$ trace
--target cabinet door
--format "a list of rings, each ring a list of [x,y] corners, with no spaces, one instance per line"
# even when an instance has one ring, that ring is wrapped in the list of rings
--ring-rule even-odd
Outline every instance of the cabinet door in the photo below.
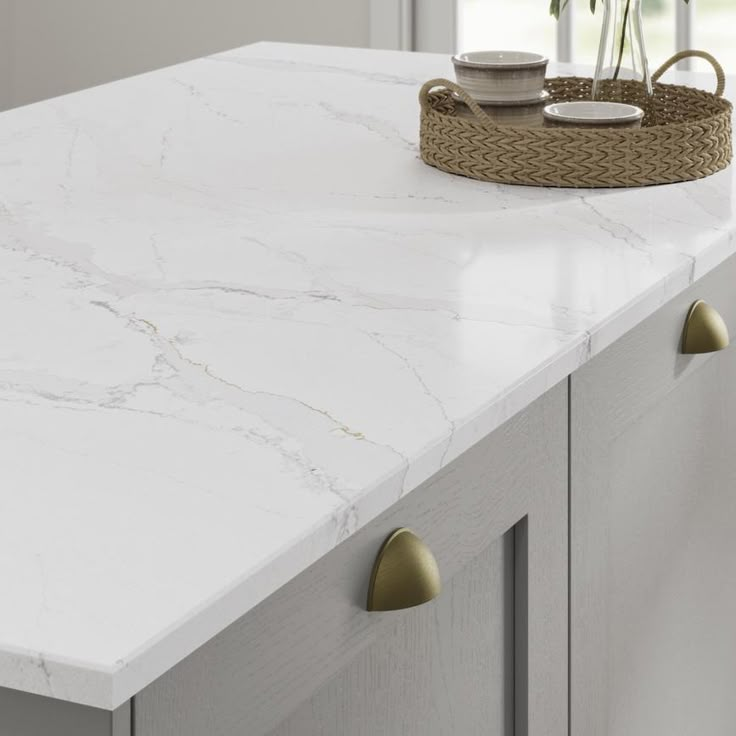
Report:
[[[43,696],[0,687],[0,736],[131,736],[131,716],[130,701],[113,711],[109,711]]]
[[[514,530],[493,542],[449,581],[437,603],[391,617],[396,620],[382,631],[379,638],[273,731],[271,736],[299,736],[325,734],[349,734],[353,736],[375,736],[379,734],[491,734],[498,736],[514,736],[513,664],[514,660]]]
[[[139,694],[134,700],[135,736],[473,736],[567,736],[567,385],[557,386],[390,509]],[[438,599],[415,608],[393,612],[366,612],[366,590],[375,556],[384,539],[397,527],[409,526],[425,541],[437,559],[444,587]]]
[[[732,736],[736,730],[736,395],[736,352],[733,348],[705,355],[686,356],[679,353],[682,326],[691,303],[701,298],[712,304],[736,330],[736,261],[730,259],[574,374],[571,381],[571,731],[574,736]]]

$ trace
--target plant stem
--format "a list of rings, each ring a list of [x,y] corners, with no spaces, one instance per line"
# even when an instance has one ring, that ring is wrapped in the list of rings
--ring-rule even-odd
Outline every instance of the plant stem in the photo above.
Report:
[[[621,68],[625,46],[627,26],[628,22],[631,0],[626,0],[626,3],[623,20],[621,31],[621,35],[619,53],[617,63],[613,77],[613,81],[618,79]]]

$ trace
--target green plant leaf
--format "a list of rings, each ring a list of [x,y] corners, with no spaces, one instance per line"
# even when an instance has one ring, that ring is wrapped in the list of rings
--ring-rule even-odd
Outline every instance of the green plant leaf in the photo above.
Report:
[[[569,0],[550,0],[550,14],[559,20],[560,15],[567,5]]]

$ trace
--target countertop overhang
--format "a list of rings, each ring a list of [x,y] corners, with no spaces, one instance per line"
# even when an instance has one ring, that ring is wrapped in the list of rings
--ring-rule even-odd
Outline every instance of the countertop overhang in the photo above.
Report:
[[[428,78],[453,74],[447,56],[262,43],[0,114],[0,399],[0,581],[0,685],[109,709],[122,703],[733,253],[736,248],[733,168],[699,182],[635,190],[578,191],[499,186],[450,176],[425,166],[418,158],[418,87]]]

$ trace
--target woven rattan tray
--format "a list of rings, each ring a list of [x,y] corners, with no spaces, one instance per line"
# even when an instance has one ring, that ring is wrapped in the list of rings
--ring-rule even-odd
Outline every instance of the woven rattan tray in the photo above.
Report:
[[[642,83],[620,81],[621,100],[643,107],[645,114],[641,129],[549,128],[497,126],[461,87],[449,80],[433,79],[424,84],[420,92],[421,115],[420,150],[424,162],[446,172],[498,183],[569,187],[626,187],[678,182],[701,178],[728,167],[732,157],[732,105],[721,97],[726,84],[723,69],[713,57],[702,51],[685,51],[674,56],[654,73],[654,96],[644,95]],[[718,82],[715,94],[688,87],[656,82],[679,59],[696,56],[709,60],[715,70]],[[545,87],[551,93],[550,103],[591,98],[592,79],[577,77],[548,78]],[[466,105],[473,114],[458,114],[461,105]]]

